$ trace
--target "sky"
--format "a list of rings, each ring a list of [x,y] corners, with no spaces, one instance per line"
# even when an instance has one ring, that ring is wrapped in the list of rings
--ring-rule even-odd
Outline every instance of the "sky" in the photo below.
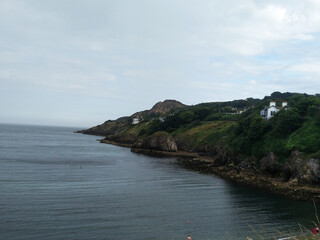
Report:
[[[204,102],[226,101],[251,97],[262,98],[276,91],[315,94],[320,92],[320,0],[192,0],[47,0],[0,0],[0,123],[90,127],[108,120],[130,115],[138,111],[149,109],[156,103],[168,99],[174,99],[188,105],[192,105]]]

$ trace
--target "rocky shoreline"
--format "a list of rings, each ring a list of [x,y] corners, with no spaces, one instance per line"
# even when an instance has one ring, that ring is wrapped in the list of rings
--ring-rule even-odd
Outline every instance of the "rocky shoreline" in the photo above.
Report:
[[[131,148],[133,152],[162,156],[171,156],[179,159],[179,165],[203,172],[215,174],[232,181],[257,187],[292,198],[302,200],[320,199],[320,100],[319,95],[275,92],[263,99],[254,99],[238,100],[223,102],[202,103],[191,106],[184,105],[174,100],[167,100],[156,104],[152,109],[138,112],[130,116],[122,117],[115,120],[108,120],[101,124],[78,132],[79,133],[97,135],[105,138],[99,142]],[[260,114],[263,107],[271,104],[275,106],[280,101],[290,103],[290,107],[280,109],[271,120],[265,121]],[[246,110],[239,114],[238,110],[242,108]]]
[[[296,200],[309,201],[313,200],[318,201],[320,200],[320,189],[315,187],[307,186],[296,186],[288,182],[284,182],[275,178],[272,178],[262,174],[258,174],[252,171],[238,171],[234,167],[220,166],[214,166],[214,161],[211,159],[206,159],[201,157],[194,159],[179,159],[178,161],[181,165],[190,169],[197,170],[205,173],[214,174],[228,180],[253,187],[257,187],[272,193],[283,195],[292,199]]]
[[[208,155],[193,152],[179,151],[168,151],[136,147],[138,146],[135,144],[123,143],[105,139],[101,139],[100,142],[103,143],[110,144],[118,146],[131,148],[131,151],[135,153],[155,156],[168,157],[176,157],[178,165],[186,168],[208,174],[213,174],[227,180],[237,183],[252,187],[256,187],[275,194],[282,195],[295,200],[308,201],[320,201],[320,188],[310,185],[304,185],[298,184],[294,181],[284,181],[280,178],[273,177],[260,171],[257,171],[251,168],[250,169],[240,168],[237,166],[221,165],[220,160]]]
[[[144,149],[131,148],[132,152],[158,156],[176,157],[179,165],[186,168],[208,174],[213,174],[227,180],[249,186],[259,188],[272,193],[285,196],[295,200],[306,201],[320,201],[320,188],[309,186],[298,186],[288,182],[284,182],[279,179],[273,178],[260,173],[256,173],[253,171],[249,171],[239,170],[233,167],[225,166],[216,166],[212,157],[206,156],[202,156],[196,153],[182,152],[168,152]]]
[[[104,143],[118,146],[131,148],[132,146],[132,144],[122,143],[117,142],[105,139],[101,139],[100,142],[100,143]]]

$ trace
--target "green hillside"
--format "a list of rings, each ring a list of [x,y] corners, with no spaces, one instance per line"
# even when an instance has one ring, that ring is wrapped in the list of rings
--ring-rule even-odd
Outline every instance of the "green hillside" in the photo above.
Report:
[[[262,99],[250,99],[225,102],[204,103],[192,106],[181,105],[178,109],[173,107],[162,113],[156,115],[148,110],[140,113],[140,123],[132,124],[133,117],[126,117],[112,121],[108,121],[96,127],[83,131],[85,133],[103,135],[108,139],[121,142],[132,143],[143,140],[157,132],[166,132],[177,142],[178,150],[211,153],[218,145],[227,154],[234,156],[252,157],[260,160],[268,152],[276,153],[280,162],[286,161],[292,150],[298,150],[309,157],[320,158],[320,100],[319,95],[313,95],[276,92]],[[285,100],[288,104],[286,108],[281,108],[270,120],[265,120],[260,116],[260,112],[265,106],[269,106],[270,101],[276,101],[278,107]]]

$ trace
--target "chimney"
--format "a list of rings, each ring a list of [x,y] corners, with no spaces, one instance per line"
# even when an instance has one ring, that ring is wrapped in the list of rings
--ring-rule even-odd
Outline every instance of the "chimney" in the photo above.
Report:
[[[276,102],[275,101],[271,101],[270,103],[270,107],[275,107],[276,106]]]

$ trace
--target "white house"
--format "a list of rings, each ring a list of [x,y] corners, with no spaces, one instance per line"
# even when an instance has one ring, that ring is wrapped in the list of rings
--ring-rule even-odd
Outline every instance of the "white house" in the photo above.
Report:
[[[140,122],[139,118],[133,118],[132,123],[133,124],[138,124]]]
[[[279,110],[280,112],[280,108],[276,107],[276,103],[275,101],[271,101],[269,107],[265,107],[264,109],[260,111],[260,115],[266,120],[269,120],[272,116],[273,118],[274,114],[278,112]],[[284,101],[282,103],[282,108],[287,107],[287,103],[288,102]]]

